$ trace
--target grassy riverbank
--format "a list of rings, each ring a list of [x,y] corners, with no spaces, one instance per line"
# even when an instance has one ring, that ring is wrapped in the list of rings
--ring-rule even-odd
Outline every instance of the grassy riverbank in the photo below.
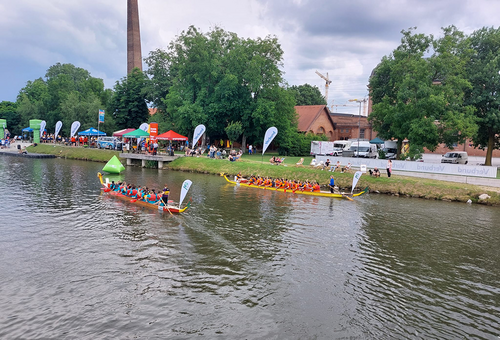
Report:
[[[80,147],[63,146],[59,145],[49,144],[39,144],[36,146],[29,146],[26,150],[30,153],[50,154],[55,155],[58,157],[69,159],[82,160],[100,162],[108,162],[113,155],[119,156],[119,151],[113,151],[101,149],[95,149]]]
[[[209,159],[205,156],[199,157],[182,157],[168,164],[170,170],[188,171],[218,175],[223,172],[233,176],[239,172],[245,177],[253,174],[263,176],[316,181],[323,185],[327,184],[332,173],[308,166],[313,157],[305,157],[304,162],[305,166],[298,167],[294,165],[301,157],[286,157],[283,165],[278,166],[269,164],[270,154],[263,158],[259,155],[244,155],[243,160],[236,162],[230,162],[226,160]],[[492,189],[467,184],[395,175],[390,178],[384,177],[374,178],[364,174],[359,181],[357,188],[361,189],[369,185],[371,192],[400,196],[439,200],[465,202],[470,199],[474,202],[500,206],[500,194]],[[84,160],[100,162],[106,162],[114,155],[120,155],[117,151],[102,150],[77,147],[57,146],[46,144],[40,144],[36,147],[29,147],[28,152],[35,153],[52,154],[62,158]],[[336,184],[344,191],[351,191],[353,173],[334,173]],[[486,192],[492,198],[479,202],[478,196]]]

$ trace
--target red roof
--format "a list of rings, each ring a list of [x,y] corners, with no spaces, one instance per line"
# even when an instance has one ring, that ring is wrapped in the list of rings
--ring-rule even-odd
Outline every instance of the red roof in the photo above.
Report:
[[[164,133],[157,136],[156,139],[161,140],[169,140],[180,141],[184,141],[188,140],[188,138],[177,133],[172,130],[169,131]]]
[[[320,115],[323,111],[327,114],[329,119],[331,119],[325,105],[309,105],[305,106],[295,106],[295,109],[298,115],[298,127],[299,131],[308,132],[314,122]],[[332,125],[333,127],[333,120]]]

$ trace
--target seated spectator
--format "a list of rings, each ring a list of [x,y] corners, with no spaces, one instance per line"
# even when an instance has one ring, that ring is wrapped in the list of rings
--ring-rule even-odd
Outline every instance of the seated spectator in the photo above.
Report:
[[[323,171],[324,169],[329,167],[330,165],[330,161],[331,160],[327,159],[324,164],[322,168]]]
[[[341,172],[349,172],[351,168],[351,166],[352,166],[350,162],[348,162],[348,163],[344,168],[343,167]]]
[[[335,172],[338,168],[340,172],[341,168],[341,163],[342,162],[338,161],[337,162],[335,165],[331,166],[329,171]]]
[[[380,177],[380,172],[378,168],[376,167],[374,167],[373,171],[371,170],[369,170],[370,175],[374,177]]]

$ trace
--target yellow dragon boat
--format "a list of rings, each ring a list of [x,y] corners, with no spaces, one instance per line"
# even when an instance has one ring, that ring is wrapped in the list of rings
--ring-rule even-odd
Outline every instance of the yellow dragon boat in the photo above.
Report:
[[[315,196],[335,198],[345,198],[351,200],[353,200],[349,197],[355,197],[360,196],[369,191],[367,187],[360,192],[355,194],[345,193],[332,193],[324,191],[315,192],[309,191],[305,191],[288,189],[269,187],[253,185],[248,183],[232,181],[224,174],[223,176],[229,183],[245,187],[250,187],[254,188],[287,193],[291,193],[300,195]]]

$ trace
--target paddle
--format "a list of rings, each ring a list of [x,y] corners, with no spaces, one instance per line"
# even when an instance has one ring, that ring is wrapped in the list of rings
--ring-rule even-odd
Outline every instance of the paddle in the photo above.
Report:
[[[172,213],[165,202],[164,203],[163,198],[160,199],[160,201],[164,204],[164,208],[165,206],[166,208],[171,215],[174,215]]]
[[[349,197],[344,194],[341,194],[341,195],[351,201],[355,201],[353,199]]]

